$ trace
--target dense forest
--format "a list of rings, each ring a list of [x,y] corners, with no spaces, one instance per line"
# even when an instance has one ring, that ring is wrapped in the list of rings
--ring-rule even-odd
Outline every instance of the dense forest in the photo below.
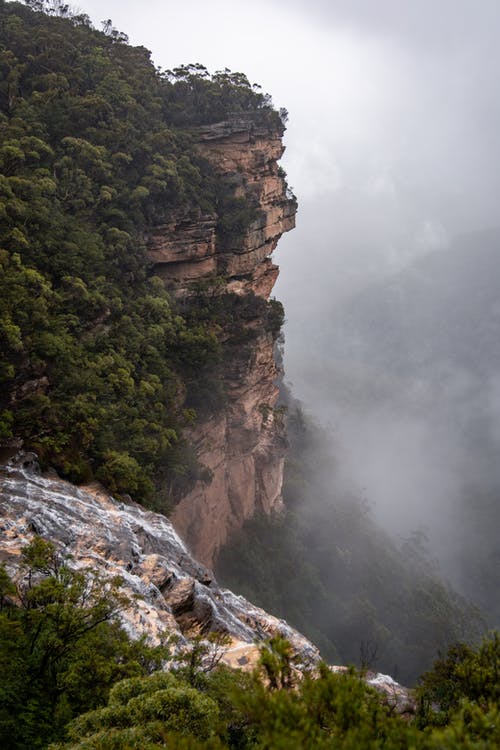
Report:
[[[97,32],[87,16],[61,3],[32,0],[24,4],[0,2],[0,345],[0,445],[9,450],[21,444],[37,453],[43,465],[78,483],[97,477],[110,491],[167,512],[176,499],[176,489],[203,472],[182,433],[201,415],[215,411],[226,398],[220,374],[230,343],[241,345],[239,319],[248,315],[245,304],[229,294],[212,297],[197,287],[189,305],[174,302],[146,257],[146,239],[152,227],[180,207],[193,218],[209,212],[217,218],[218,241],[243,232],[254,217],[254,205],[234,200],[226,182],[193,148],[193,128],[233,113],[257,110],[268,123],[280,124],[285,114],[274,111],[269,97],[240,74],[224,70],[211,75],[199,64],[163,71],[156,69],[146,48],[128,46],[126,36],[107,23]],[[326,665],[298,681],[288,643],[278,639],[263,647],[258,668],[247,674],[204,661],[206,645],[199,642],[182,656],[166,634],[161,646],[131,640],[119,624],[119,613],[126,603],[117,583],[102,579],[97,570],[73,570],[48,540],[37,538],[23,551],[16,583],[0,565],[0,745],[6,748],[153,749],[244,748],[496,748],[500,742],[498,714],[499,642],[495,635],[472,647],[480,625],[479,615],[440,581],[416,536],[399,549],[375,524],[361,501],[334,493],[323,467],[332,465],[319,432],[289,398],[290,451],[285,491],[288,512],[280,518],[253,520],[219,559],[223,580],[284,617],[318,643],[326,659],[359,664],[345,674],[333,674]],[[417,708],[412,720],[403,719],[362,680],[364,668],[381,667],[410,682],[426,668],[417,691]],[[279,303],[252,302],[266,307],[267,325],[276,336],[284,315]],[[223,347],[218,332],[223,324],[227,335]],[[432,667],[438,649],[442,658]]]

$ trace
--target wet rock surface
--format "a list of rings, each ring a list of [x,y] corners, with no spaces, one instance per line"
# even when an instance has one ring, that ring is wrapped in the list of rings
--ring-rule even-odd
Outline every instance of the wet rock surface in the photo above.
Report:
[[[55,476],[44,476],[37,472],[35,457],[29,453],[0,467],[0,562],[4,562],[10,575],[16,576],[22,550],[37,534],[53,542],[60,554],[68,558],[69,564],[76,568],[94,568],[104,576],[121,576],[123,591],[134,600],[133,605],[121,614],[123,624],[134,638],[146,634],[155,643],[164,632],[178,635],[184,643],[198,635],[207,636],[211,633],[226,633],[231,639],[231,649],[243,644],[254,646],[255,642],[279,634],[289,639],[300,662],[305,667],[314,665],[319,660],[319,653],[313,645],[285,622],[270,615],[233,593],[218,586],[211,571],[194,559],[167,518],[136,505],[118,502],[97,485],[77,487]]]
[[[195,560],[166,517],[143,509],[140,505],[118,502],[97,485],[77,487],[52,474],[44,476],[39,472],[35,454],[19,453],[15,458],[0,466],[0,560],[15,579],[19,574],[21,550],[37,535],[53,542],[59,554],[68,559],[68,564],[77,569],[93,568],[105,577],[122,579],[122,590],[134,603],[120,614],[123,625],[132,637],[147,636],[151,643],[158,642],[165,634],[178,636],[180,647],[188,647],[193,637],[220,634],[228,636],[228,641],[222,648],[222,661],[234,668],[251,669],[258,664],[259,643],[279,634],[291,643],[297,672],[313,671],[321,658],[317,648],[284,621],[271,615],[230,591],[219,587],[210,570]],[[386,675],[368,672],[365,680],[382,694],[384,702],[395,712],[410,715],[414,710],[414,700],[411,692]],[[347,667],[330,667],[337,672],[346,671]]]

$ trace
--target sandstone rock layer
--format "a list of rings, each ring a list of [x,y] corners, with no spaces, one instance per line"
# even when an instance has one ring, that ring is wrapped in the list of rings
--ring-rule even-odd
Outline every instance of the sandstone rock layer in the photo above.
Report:
[[[242,297],[268,299],[278,275],[278,269],[269,258],[282,234],[295,226],[296,200],[289,195],[284,176],[277,164],[284,150],[282,143],[283,127],[274,119],[266,120],[262,113],[255,112],[196,129],[198,150],[226,180],[234,197],[247,199],[256,209],[256,217],[241,236],[220,236],[217,231],[217,215],[173,216],[170,222],[157,227],[148,244],[150,259],[156,264],[156,270],[177,297],[189,298],[195,281],[208,283],[218,277],[217,294],[232,293]],[[217,414],[200,422],[185,436],[195,447],[198,461],[209,470],[210,482],[199,482],[176,506],[172,519],[175,527],[198,559],[210,567],[230,533],[257,512],[271,513],[280,510],[285,444],[282,414],[276,408],[278,396],[277,378],[279,374],[274,357],[276,333],[266,330],[264,318],[257,316],[243,323],[252,334],[252,346],[232,347],[222,375],[228,403]]]

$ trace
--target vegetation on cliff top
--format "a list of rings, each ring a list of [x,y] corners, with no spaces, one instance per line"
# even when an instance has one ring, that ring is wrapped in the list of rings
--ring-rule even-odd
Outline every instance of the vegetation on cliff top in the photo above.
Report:
[[[175,209],[195,218],[205,211],[217,215],[217,205],[225,205],[225,219],[219,222],[221,241],[228,232],[242,232],[254,216],[252,206],[238,205],[232,218],[228,186],[194,150],[192,126],[221,119],[229,114],[257,111],[270,128],[283,127],[267,96],[240,74],[224,70],[211,76],[201,65],[189,65],[164,73],[154,68],[147,49],[128,46],[126,37],[106,22],[101,33],[93,29],[86,14],[73,14],[64,3],[29,0],[29,8],[17,3],[0,2],[0,282],[2,290],[0,301],[0,445],[19,439],[38,453],[44,465],[53,465],[65,476],[78,482],[97,475],[113,493],[128,493],[144,501],[152,496],[153,487],[175,487],[179,477],[196,474],[196,464],[181,438],[182,429],[196,417],[196,411],[215,407],[207,394],[220,392],[217,368],[222,356],[215,325],[177,309],[147,261],[143,239]],[[170,499],[157,493],[156,507],[165,507]]]
[[[30,0],[24,4],[0,2],[0,447],[21,441],[64,475],[76,481],[99,477],[112,491],[148,501],[155,485],[171,489],[199,470],[181,433],[200,411],[217,408],[222,397],[219,368],[232,344],[246,346],[250,333],[241,322],[258,314],[276,336],[283,314],[281,307],[231,295],[211,296],[201,290],[188,308],[175,305],[146,259],[145,237],[175,210],[193,219],[206,212],[216,215],[220,243],[234,240],[256,216],[251,201],[235,200],[228,184],[195,152],[192,127],[248,112],[279,132],[286,113],[273,111],[270,99],[241,74],[223,70],[212,76],[199,64],[164,72],[155,69],[146,49],[129,47],[126,37],[106,22],[101,33],[93,29],[86,14],[74,14],[60,1]],[[281,683],[271,692],[259,680],[221,670],[206,678],[182,672],[175,677],[139,682],[134,706],[123,698],[117,720],[112,696],[124,695],[131,685],[109,690],[122,676],[143,678],[168,655],[131,642],[113,619],[121,597],[96,577],[85,578],[50,560],[50,548],[42,546],[24,559],[29,573],[43,574],[12,606],[13,585],[0,568],[0,662],[2,669],[0,724],[3,747],[45,747],[48,742],[67,739],[78,747],[220,747],[360,747],[443,746],[440,736],[417,734],[376,705],[372,694],[354,675],[343,680],[326,672],[292,692]],[[385,648],[396,631],[366,593],[382,573],[390,578],[400,558],[390,550],[380,559],[377,545],[365,549],[374,576],[344,605],[325,590],[319,569],[296,564],[289,544],[308,545],[308,530],[290,518],[280,522],[291,531],[279,538],[286,551],[272,560],[282,594],[300,569],[307,587],[329,606],[314,635],[343,652],[360,622],[370,621]],[[472,737],[470,747],[494,747],[494,710],[485,706],[482,688],[457,715],[464,684],[454,692],[438,720],[427,712],[442,688],[439,676],[430,679],[422,723],[449,722],[446,747],[459,747],[457,737]],[[448,641],[458,604],[425,571],[408,594],[406,573],[397,581],[416,615],[409,648],[419,651],[411,667],[420,662],[422,642],[437,632]],[[316,546],[314,552],[334,567],[352,593],[356,585],[348,552],[337,537],[337,544]],[[324,528],[329,537],[349,529],[348,517]],[[65,727],[77,714],[94,709],[98,712],[78,720],[66,738]],[[216,331],[224,325],[231,334],[224,352]],[[277,581],[263,583],[262,593],[276,595]],[[164,509],[171,498],[156,492],[158,506]],[[470,650],[463,653],[467,665],[476,658]],[[445,662],[444,678],[457,676]],[[265,557],[260,546],[258,564],[261,572]],[[334,610],[340,633],[328,618]],[[367,522],[363,539],[368,540],[371,526]],[[400,645],[396,637],[390,659]]]

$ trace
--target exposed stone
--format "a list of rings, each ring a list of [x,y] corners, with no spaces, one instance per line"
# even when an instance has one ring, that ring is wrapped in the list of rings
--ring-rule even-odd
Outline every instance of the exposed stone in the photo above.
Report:
[[[216,224],[216,217],[208,215],[202,215],[196,218],[186,217],[182,211],[174,214],[168,223],[157,226],[154,235],[148,240],[148,254],[150,258],[157,266],[156,272],[166,280],[180,284],[215,275],[217,271],[215,230]]]
[[[22,574],[19,566],[22,550],[37,534],[53,542],[57,551],[73,568],[81,570],[92,568],[105,578],[122,578],[121,588],[131,602],[130,607],[120,612],[122,624],[133,638],[144,636],[153,644],[161,642],[165,635],[177,635],[180,650],[190,647],[192,638],[220,634],[228,639],[228,643],[208,644],[208,662],[221,660],[231,667],[249,670],[257,666],[259,657],[259,643],[277,635],[290,641],[294,669],[298,678],[304,673],[316,674],[320,658],[317,648],[285,622],[256,607],[242,597],[218,586],[210,571],[193,559],[169,521],[162,515],[146,511],[138,505],[118,503],[97,484],[79,488],[53,475],[44,476],[37,473],[33,455],[26,454],[0,467],[0,560],[14,579]],[[368,672],[364,679],[383,695],[385,703],[398,714],[409,715],[416,709],[413,693],[395,682],[390,676]],[[333,672],[346,672],[346,667],[331,666]]]
[[[283,152],[282,138],[283,128],[276,122],[269,124],[260,112],[251,112],[223,122],[197,128],[194,133],[198,141],[198,149],[202,156],[212,162],[218,171],[231,181],[235,197],[251,196],[258,206],[258,217],[249,228],[245,235],[227,247],[217,242],[216,231],[217,217],[206,213],[195,218],[181,210],[174,212],[166,223],[156,226],[151,236],[146,238],[149,258],[156,264],[156,272],[168,282],[173,282],[177,287],[177,294],[186,293],[188,284],[195,280],[209,279],[219,273],[230,278],[244,274],[249,276],[244,292],[252,289],[253,277],[259,267],[274,250],[281,235],[295,226],[296,202],[288,196],[286,183],[276,164]],[[264,297],[269,294],[270,288],[266,287]]]
[[[198,423],[186,436],[195,447],[198,459],[210,472],[212,480],[209,484],[201,481],[177,504],[172,517],[174,525],[198,558],[211,567],[218,551],[233,530],[238,528],[257,511],[268,513],[280,511],[285,443],[282,421],[275,411],[278,395],[276,380],[279,374],[274,358],[275,335],[266,331],[265,321],[258,316],[243,323],[254,334],[251,347],[233,347],[222,375],[228,403],[216,417]],[[255,295],[268,300],[279,271],[269,258],[283,232],[293,228],[295,222],[296,202],[288,196],[286,183],[276,164],[284,151],[282,140],[283,128],[278,119],[269,118],[261,111],[233,117],[225,121],[197,128],[195,132],[199,151],[232,183],[235,197],[249,195],[258,205],[258,216],[243,236],[233,241],[218,242],[216,235],[216,217],[207,215],[187,216],[180,212],[172,216],[170,221],[156,228],[148,243],[150,259],[156,264],[156,270],[177,296],[188,296],[190,283],[223,276],[227,285],[215,293],[231,292],[240,296]]]
[[[391,711],[404,717],[409,718],[415,715],[417,706],[414,691],[399,684],[390,676],[385,674],[374,672],[369,670],[363,673],[363,677],[365,681],[369,686],[374,688],[382,697],[382,702],[389,707]],[[338,674],[347,674],[351,668],[343,666],[330,666],[331,671]]]
[[[188,436],[196,448],[199,461],[210,470],[213,478],[210,484],[200,481],[188,495],[182,499],[175,509],[172,518],[174,525],[198,558],[211,567],[215,555],[231,533],[257,512],[269,513],[278,511],[283,507],[281,494],[286,443],[283,433],[282,415],[275,409],[279,391],[275,383],[278,373],[273,354],[274,341],[271,334],[264,334],[254,341],[250,358],[236,358],[232,363],[233,372],[226,382],[229,397],[227,406],[222,415],[197,425]]]
[[[14,406],[23,400],[36,394],[45,392],[50,384],[48,378],[45,376],[30,380],[25,382],[17,388],[13,388],[10,395],[10,402],[11,406]]]
[[[304,668],[314,666],[320,657],[317,648],[285,622],[269,615],[246,600],[218,586],[211,573],[193,558],[166,517],[143,509],[139,505],[119,503],[97,485],[79,488],[54,476],[47,477],[33,472],[29,462],[19,461],[0,467],[0,561],[5,563],[10,574],[17,576],[22,548],[32,540],[35,533],[53,542],[60,553],[68,558],[68,563],[78,569],[95,568],[105,577],[121,576],[124,591],[134,603],[120,615],[127,631],[136,638],[146,634],[153,643],[157,642],[163,633],[176,634],[185,645],[191,636],[218,633],[229,634],[233,647],[245,645],[254,648],[254,642],[279,634],[290,641],[295,655]]]

